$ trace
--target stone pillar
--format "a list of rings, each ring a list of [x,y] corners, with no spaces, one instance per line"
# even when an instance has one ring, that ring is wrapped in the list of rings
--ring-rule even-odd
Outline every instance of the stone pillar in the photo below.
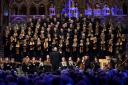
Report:
[[[80,13],[84,15],[84,11],[85,11],[87,5],[86,0],[79,0],[79,4],[77,4],[81,6],[78,7],[80,7],[79,11],[80,10],[82,11]]]
[[[64,1],[61,0],[54,0],[55,10],[56,10],[56,14],[61,14],[62,9],[64,9],[62,7],[64,3],[63,3]],[[65,1],[66,1],[66,0]]]
[[[3,11],[2,13],[3,9],[3,5],[2,7],[3,0],[0,0],[0,9],[1,7],[0,12],[0,28],[1,28],[3,20],[2,21]]]
[[[16,15],[20,15],[20,7],[21,7],[18,3],[18,14]]]
[[[27,3],[27,16],[30,15],[30,5],[31,4]]]
[[[39,6],[40,5],[36,6],[36,15],[39,15]]]
[[[4,26],[8,25],[9,21],[9,0],[3,0],[2,5],[3,6],[2,9],[3,7],[2,12],[3,13],[2,16],[3,14],[2,18],[4,19],[4,23],[2,23],[2,26]]]
[[[48,5],[45,5],[45,15],[48,16],[48,12],[49,8],[48,10]]]
[[[128,14],[128,5],[127,7],[127,16]],[[126,2],[126,4],[128,4],[128,0]]]
[[[2,3],[3,5],[3,0],[0,0],[0,35],[3,35],[3,25],[2,27],[3,23],[3,8]],[[4,37],[0,36],[0,49],[2,45],[3,46],[5,46],[1,44],[3,44],[3,38]]]
[[[126,56],[128,59],[128,33],[125,35],[127,36],[126,41],[127,41],[126,46]]]
[[[29,11],[30,7],[29,5],[27,8],[27,16],[31,15],[30,14],[30,9]]]

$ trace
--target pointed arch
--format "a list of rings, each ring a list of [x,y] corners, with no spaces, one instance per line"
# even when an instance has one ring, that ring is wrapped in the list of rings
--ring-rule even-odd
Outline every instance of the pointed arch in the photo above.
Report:
[[[38,10],[39,8],[39,15],[45,15],[45,8],[44,4],[40,4]]]
[[[19,13],[21,15],[26,15],[27,13],[27,8],[25,4],[22,4],[20,8]]]
[[[30,15],[36,15],[37,14],[37,10],[35,5],[33,3],[30,7]]]
[[[126,15],[128,14],[128,7],[125,2],[122,4],[123,12],[123,14]]]
[[[18,6],[15,4],[13,4],[11,10],[11,14],[14,15],[18,15]]]

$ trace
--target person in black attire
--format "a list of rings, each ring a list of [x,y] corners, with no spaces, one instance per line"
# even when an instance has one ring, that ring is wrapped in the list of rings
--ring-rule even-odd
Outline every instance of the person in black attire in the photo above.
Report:
[[[42,73],[44,70],[44,63],[42,59],[43,58],[39,58],[37,62],[37,67],[38,65],[37,71],[38,73]]]
[[[46,60],[44,62],[44,67],[43,65],[44,71],[45,72],[51,72],[52,71],[52,67],[51,60],[49,55],[46,55]]]
[[[12,70],[11,69],[11,67],[9,58],[7,58],[9,57],[5,58],[4,68],[2,68],[6,71]]]
[[[34,56],[31,61],[29,66],[30,70],[30,74],[35,74],[33,73],[37,72],[37,66],[38,68],[37,62]]]
[[[60,66],[61,70],[66,69],[68,66],[68,64],[65,58],[66,57],[62,57],[60,64]]]
[[[112,58],[112,56],[105,56],[108,62],[108,68],[109,70],[115,68],[115,63]]]
[[[29,65],[30,61],[30,59],[27,55],[24,59],[23,57],[22,65],[22,69],[25,74],[28,74],[30,70],[29,66],[30,64]]]
[[[10,67],[12,70],[16,70],[17,65],[16,64],[18,63],[16,63],[14,58],[11,58],[10,63]]]
[[[75,65],[76,67],[80,68],[81,64],[81,60],[78,56],[77,59],[75,63]]]
[[[74,61],[73,61],[72,57],[69,57],[68,60],[68,67],[69,69],[73,69],[75,65]]]
[[[98,71],[98,70],[100,67],[100,63],[97,57],[95,57],[94,60],[93,65],[93,69],[94,71]]]
[[[91,64],[90,66],[90,61],[89,56],[84,56],[84,63],[85,67],[84,65],[84,71],[86,71],[90,68]]]
[[[61,58],[60,59],[60,54],[61,53],[57,52],[57,47],[54,47],[52,52],[50,54],[51,60],[53,71],[57,71],[59,67],[60,60]]]

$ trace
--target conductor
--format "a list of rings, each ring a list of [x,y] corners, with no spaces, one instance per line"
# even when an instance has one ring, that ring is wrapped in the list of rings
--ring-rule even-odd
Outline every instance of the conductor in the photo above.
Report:
[[[55,46],[50,54],[52,66],[53,71],[57,71],[59,67],[60,60],[61,58],[60,59],[60,54],[57,50],[57,46],[56,48]]]

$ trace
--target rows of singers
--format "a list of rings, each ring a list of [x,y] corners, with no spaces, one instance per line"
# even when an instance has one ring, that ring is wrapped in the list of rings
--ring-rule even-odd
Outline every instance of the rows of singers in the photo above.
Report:
[[[82,56],[86,54],[90,54],[87,52],[94,52],[89,56],[104,56],[105,54],[115,56],[118,54],[120,54],[125,51],[126,41],[126,37],[122,30],[122,27],[119,23],[118,25],[114,23],[110,20],[109,22],[103,23],[99,21],[102,21],[98,18],[81,17],[79,18],[72,18],[62,17],[64,18],[56,17],[45,17],[41,18],[37,18],[39,19],[32,18],[28,19],[27,24],[16,24],[14,25],[10,24],[6,27],[5,32],[4,40],[5,42],[5,56],[11,57],[18,56],[24,56],[28,55],[32,57],[34,56],[38,57],[42,56],[46,56],[49,52],[51,52],[54,47],[57,47],[59,52],[64,56],[71,56],[75,57],[78,56]],[[101,52],[101,51],[105,51],[106,52]]]

